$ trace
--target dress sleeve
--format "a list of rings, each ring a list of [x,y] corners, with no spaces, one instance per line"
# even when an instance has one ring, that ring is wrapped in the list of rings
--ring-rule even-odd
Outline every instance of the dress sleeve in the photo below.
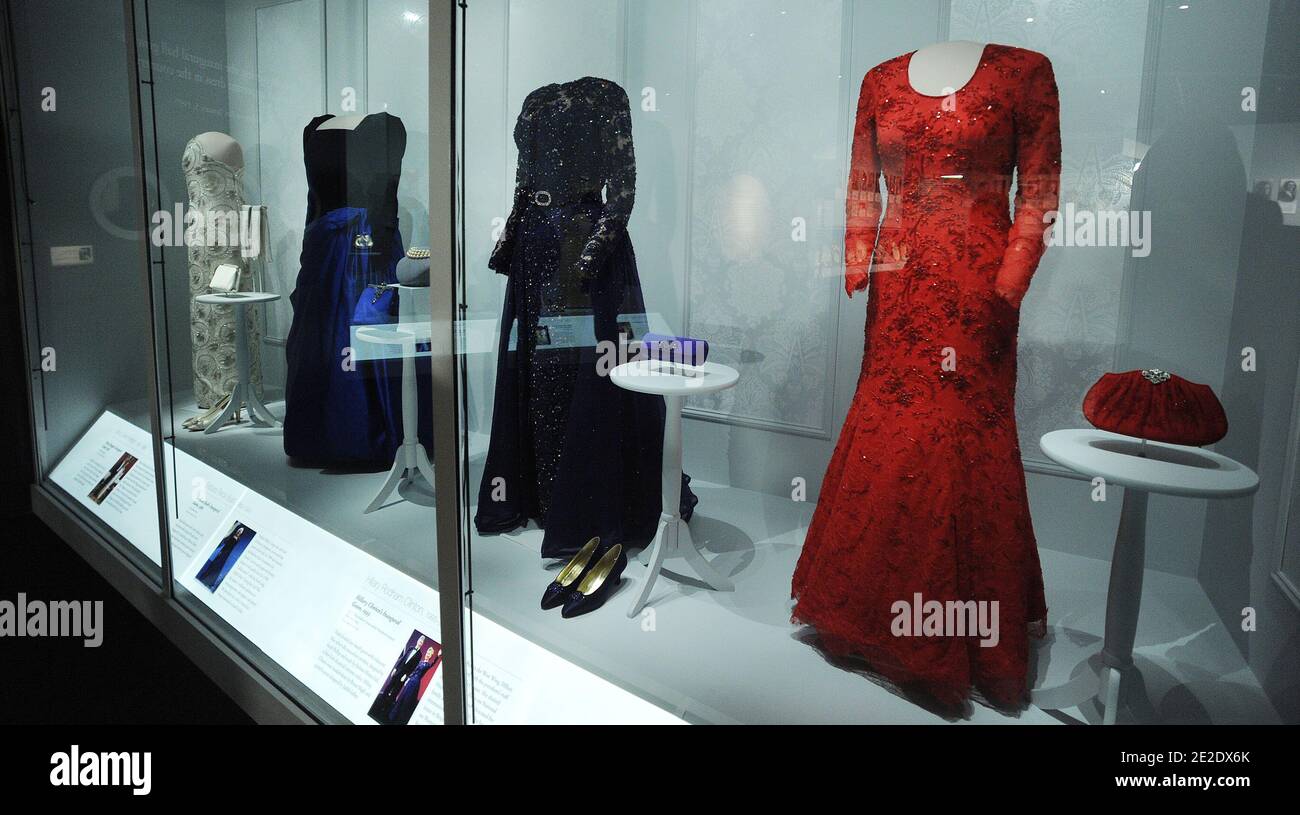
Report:
[[[601,214],[597,220],[593,232],[585,244],[578,260],[578,274],[584,281],[591,281],[625,231],[634,205],[636,177],[629,99],[625,91],[618,85],[609,83],[607,105],[610,117],[603,127],[601,135],[605,200]]]
[[[846,203],[845,256],[845,288],[848,295],[866,288],[876,233],[882,211],[878,193],[878,178],[881,168],[875,141],[874,105],[872,100],[871,77],[869,72],[862,80],[855,120]]]
[[[883,203],[879,188],[879,179],[882,168],[876,140],[876,115],[872,74],[868,72],[862,81],[855,121],[846,204],[845,255],[845,289],[849,296],[866,288],[873,264],[879,270],[891,249],[887,231],[881,228]]]
[[[493,249],[488,262],[488,267],[503,275],[509,275],[509,264],[519,220],[526,205],[526,199],[533,134],[532,129],[532,113],[529,106],[533,98],[531,94],[525,100],[515,126],[513,137],[518,151],[516,178],[511,210],[508,216],[501,235]]]
[[[1039,61],[1028,75],[1024,87],[1024,93],[1014,113],[1016,145],[1017,190],[1015,198],[1015,213],[995,285],[997,293],[1013,305],[1018,306],[1025,294],[1045,248],[1046,234],[1051,228],[1059,202],[1061,144],[1058,91],[1050,61],[1042,55],[1036,55]]]

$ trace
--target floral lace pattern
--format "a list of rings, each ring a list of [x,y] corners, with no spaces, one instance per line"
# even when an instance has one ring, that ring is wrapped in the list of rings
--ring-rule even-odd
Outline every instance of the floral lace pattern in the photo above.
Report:
[[[1059,105],[1051,64],[1041,53],[989,44],[968,84],[945,97],[924,96],[911,87],[907,73],[911,54],[892,59],[870,70],[863,80],[856,118],[846,212],[846,292],[868,290],[865,356],[856,394],[824,479],[821,495],[793,581],[794,620],[815,626],[824,646],[834,654],[863,656],[879,674],[901,685],[918,685],[943,705],[962,705],[974,689],[994,705],[1013,709],[1025,705],[1029,639],[1047,617],[1041,574],[1026,494],[1014,416],[1018,307],[1044,249],[1048,217],[1057,207],[1060,164]],[[984,648],[978,636],[898,636],[894,629],[900,602],[912,604],[921,601],[997,601],[998,644]],[[1013,170],[1017,186],[1014,221],[1007,212]],[[877,189],[882,173],[888,190],[887,208]]]
[[[605,194],[602,210],[578,254],[575,271],[578,277],[589,282],[624,234],[635,202],[636,175],[629,101],[623,88],[610,80],[588,76],[568,83],[545,85],[527,96],[514,129],[514,139],[519,152],[513,208],[501,237],[490,256],[489,267],[507,275],[513,244],[524,209],[538,201],[539,195],[546,206],[599,197],[602,187]],[[585,161],[573,161],[574,156],[592,157]]]

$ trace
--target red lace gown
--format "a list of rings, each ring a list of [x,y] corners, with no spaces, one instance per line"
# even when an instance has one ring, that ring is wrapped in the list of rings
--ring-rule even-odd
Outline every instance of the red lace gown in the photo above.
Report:
[[[1046,608],[1014,417],[1018,307],[1045,247],[1046,222],[1057,207],[1060,159],[1059,106],[1051,63],[1038,52],[989,44],[968,84],[946,97],[926,97],[911,87],[907,75],[910,53],[869,70],[862,83],[855,125],[847,203],[846,292],[868,289],[865,355],[856,393],[825,476],[819,500],[793,580],[794,620],[816,627],[822,646],[832,654],[863,657],[873,670],[899,685],[918,687],[944,705],[962,705],[974,687],[996,707],[1018,708],[1026,704],[1029,638],[1043,629]],[[997,601],[998,644],[983,648],[977,636],[896,636],[901,601],[914,606],[917,593],[923,601]],[[1008,214],[1012,171],[1017,173],[1014,222]],[[884,220],[877,180],[883,171],[888,191]]]

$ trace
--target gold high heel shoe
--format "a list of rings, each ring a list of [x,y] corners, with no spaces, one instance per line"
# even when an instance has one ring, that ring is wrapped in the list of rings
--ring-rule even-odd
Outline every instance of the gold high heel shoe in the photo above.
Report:
[[[222,413],[229,402],[230,396],[225,395],[211,406],[206,412],[198,416],[187,418],[182,425],[185,429],[195,431],[204,429],[218,416]]]
[[[620,583],[622,574],[627,565],[627,558],[621,544],[614,544],[582,578],[575,589],[569,593],[562,610],[562,617],[569,618],[585,614],[600,608],[614,592]]]
[[[579,578],[584,572],[592,561],[599,544],[599,537],[592,537],[560,571],[554,581],[546,588],[541,603],[541,609],[546,610],[562,605],[567,598],[573,585],[577,583]]]
[[[224,412],[230,401],[230,395],[223,397],[211,408],[202,415],[186,419],[183,423],[183,428],[190,431],[203,431]],[[232,418],[235,423],[242,421],[242,411],[244,406],[242,402]]]

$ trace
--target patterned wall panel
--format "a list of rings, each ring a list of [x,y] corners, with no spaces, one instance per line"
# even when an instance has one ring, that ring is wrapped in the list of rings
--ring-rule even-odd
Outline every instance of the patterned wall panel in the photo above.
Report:
[[[820,436],[828,435],[837,309],[836,286],[818,272],[818,259],[838,247],[837,210],[826,206],[842,185],[840,84],[842,4],[839,0],[807,0],[798,4],[773,0],[717,0],[696,6],[694,120],[689,182],[692,204],[687,303],[688,331],[709,338],[722,362],[736,366],[743,375],[737,388],[693,401],[696,413],[714,411],[731,421]]]
[[[1015,45],[1042,52],[1052,60],[1060,93],[1062,137],[1062,210],[1072,204],[1077,211],[1127,209],[1133,170],[1142,152],[1136,141],[1146,39],[1147,4],[1120,0],[952,0],[950,38]],[[1048,430],[1085,424],[1080,407],[1085,390],[1104,372],[1113,369],[1119,335],[1123,273],[1127,249],[1120,247],[1054,247],[1047,252],[1022,307],[1017,412],[1023,455],[1030,460],[1044,460],[1036,440]]]

